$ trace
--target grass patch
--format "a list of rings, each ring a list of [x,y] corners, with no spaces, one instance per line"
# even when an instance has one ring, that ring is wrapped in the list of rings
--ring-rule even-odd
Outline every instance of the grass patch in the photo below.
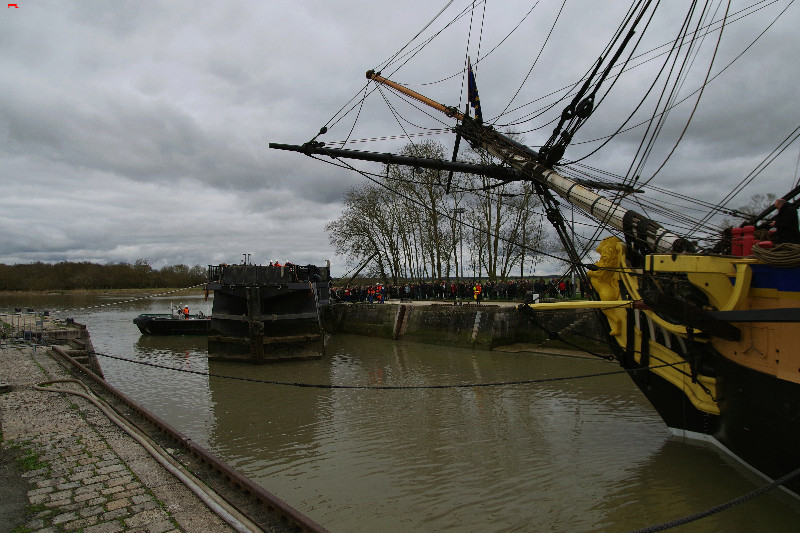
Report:
[[[26,514],[29,516],[33,516],[44,511],[48,511],[49,509],[43,502],[38,504],[28,504],[25,509]]]
[[[38,470],[44,468],[49,468],[50,465],[48,461],[40,461],[40,454],[30,449],[21,450],[21,455],[17,458],[17,462],[22,470],[29,471]]]
[[[25,506],[24,513],[24,520],[29,523],[32,520],[38,516],[44,525],[50,525],[54,511],[46,506],[45,504],[29,504]],[[15,527],[10,533],[32,533],[36,531],[42,530],[38,528],[34,529],[29,528],[28,525],[23,524]]]

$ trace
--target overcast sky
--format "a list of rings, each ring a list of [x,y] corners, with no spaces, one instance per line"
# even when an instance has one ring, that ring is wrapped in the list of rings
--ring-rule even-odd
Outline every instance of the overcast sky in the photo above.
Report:
[[[365,84],[365,70],[381,66],[449,3],[449,7],[422,36],[438,31],[470,2],[463,0],[384,2],[357,0],[193,2],[22,0],[0,17],[0,261],[4,263],[75,261],[112,262],[147,259],[153,266],[237,262],[248,252],[254,264],[275,260],[321,264],[329,258],[339,276],[348,269],[330,247],[324,226],[340,215],[344,190],[365,180],[362,176],[298,154],[267,149],[268,142],[300,144],[312,138]],[[435,85],[420,85],[459,73],[468,52],[475,64],[485,118],[529,104],[498,119],[499,124],[515,121],[539,107],[531,101],[576,82],[600,54],[630,2],[568,0],[548,43],[542,48],[561,1],[490,0],[465,15],[414,56],[385,68],[382,72],[448,105],[463,105],[461,75]],[[800,123],[797,95],[800,14],[793,4],[766,35],[707,89],[680,148],[659,176],[659,185],[715,202],[743,179]],[[397,111],[410,122],[400,126],[377,91],[319,140],[327,141],[393,136],[446,125],[397,101]],[[612,92],[624,97],[605,102],[581,132],[583,141],[613,132],[630,112],[633,98],[649,81],[655,60],[622,76]],[[728,25],[714,63],[716,72],[742,51],[791,1],[732,3],[731,14],[757,3],[765,8]],[[770,168],[768,182],[744,191],[740,205],[756,192],[786,193],[796,181],[799,147],[795,143]],[[618,145],[612,143],[584,163],[625,174],[641,132]],[[670,0],[638,51],[668,42],[689,2]],[[541,120],[514,126],[531,146],[541,145],[553,129]],[[702,53],[682,89],[683,96],[699,88],[710,58]],[[348,148],[390,152],[406,140],[348,144]],[[678,116],[664,128],[666,133],[680,132],[686,122]],[[569,159],[589,152],[588,145],[577,144],[566,153]],[[536,4],[528,17],[496,51],[490,52]],[[685,117],[695,104],[692,98],[674,113]],[[450,150],[453,135],[434,136]]]

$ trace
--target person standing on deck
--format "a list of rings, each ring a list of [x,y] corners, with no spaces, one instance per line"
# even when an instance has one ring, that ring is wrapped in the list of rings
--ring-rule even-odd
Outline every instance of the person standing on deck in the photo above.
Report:
[[[786,243],[795,243],[800,244],[800,229],[798,229],[798,215],[796,207],[787,203],[784,198],[779,198],[774,201],[774,206],[779,211],[770,225],[776,229],[774,240],[775,244]]]

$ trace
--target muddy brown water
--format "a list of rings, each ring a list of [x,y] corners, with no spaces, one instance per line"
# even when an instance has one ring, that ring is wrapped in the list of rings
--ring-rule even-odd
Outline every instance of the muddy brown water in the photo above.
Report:
[[[170,304],[188,304],[191,311],[211,312],[211,300],[175,295],[117,303],[124,298],[96,295],[0,295],[0,312],[29,307],[87,324],[97,352],[128,359],[124,361],[99,356],[107,380],[226,462],[332,531],[628,531],[690,515],[753,491],[766,483],[711,444],[673,437],[632,382],[623,374],[586,377],[618,370],[615,364],[593,359],[534,354],[482,351],[340,335],[329,340],[324,359],[257,366],[207,361],[204,337],[143,337],[131,320],[140,313],[168,312]],[[797,531],[800,526],[800,501],[776,490],[746,503],[684,526],[679,531]],[[169,370],[140,363],[168,366]]]

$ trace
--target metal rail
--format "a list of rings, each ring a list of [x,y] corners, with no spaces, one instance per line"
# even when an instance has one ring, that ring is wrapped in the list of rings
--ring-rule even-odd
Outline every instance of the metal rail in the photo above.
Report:
[[[44,313],[40,312],[32,312],[5,313],[0,314],[0,341],[11,340],[41,340],[45,338],[44,327]]]

